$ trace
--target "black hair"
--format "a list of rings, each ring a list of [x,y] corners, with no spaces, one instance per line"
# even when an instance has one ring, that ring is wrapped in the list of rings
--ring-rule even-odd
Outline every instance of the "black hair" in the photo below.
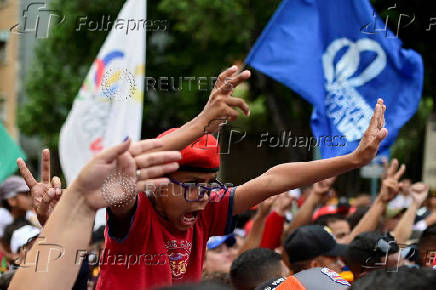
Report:
[[[314,259],[308,259],[310,260],[306,260],[290,263],[289,265],[290,271],[291,269],[293,273],[297,273],[311,268],[311,265],[310,265],[313,260]]]
[[[230,275],[233,286],[237,289],[253,289],[265,281],[282,276],[281,256],[277,253],[270,249],[264,248],[254,248],[246,251],[234,260],[231,266]]]
[[[436,225],[432,225],[427,228],[422,234],[419,240],[418,245],[419,257],[420,255],[421,259],[419,259],[419,264],[422,266],[426,266],[424,265],[425,261],[424,261],[430,254],[430,252],[436,252]]]
[[[430,225],[432,226],[427,227],[427,229],[423,231],[423,232],[420,239],[425,239],[432,236],[436,236],[436,224],[434,225]]]
[[[395,253],[399,251],[398,245],[393,237],[376,231],[362,233],[355,237],[351,243],[348,246],[345,257],[346,263],[355,274],[361,272],[362,267],[372,267],[388,254]],[[385,244],[379,246],[380,241]],[[386,246],[385,250],[380,246]]]
[[[318,217],[313,223],[313,224],[325,226],[328,226],[329,223],[333,223],[339,220],[343,220],[348,222],[346,218],[341,214],[337,213],[332,213],[330,214],[326,214]]]
[[[210,272],[212,273],[203,272],[201,280],[203,281],[201,282],[205,282],[222,285],[230,287],[232,286],[230,278],[230,274],[227,272]]]
[[[436,272],[430,269],[422,268],[414,268],[403,266],[398,269],[398,272],[390,272],[383,269],[372,271],[352,284],[351,290],[380,290],[391,289],[414,290],[421,290],[434,289],[436,282]]]
[[[11,224],[5,227],[2,240],[3,247],[8,251],[11,252],[10,245],[11,239],[14,231],[26,225],[30,225],[30,222],[28,221],[24,218],[20,218],[15,220],[13,220],[15,221]]]
[[[105,239],[104,237],[105,225],[101,225],[100,227],[92,232],[91,239],[91,244],[104,241]]]
[[[356,226],[366,213],[369,209],[369,206],[360,206],[362,207],[358,207],[354,213],[347,217],[347,220],[350,226],[351,230]]]
[[[245,224],[253,217],[256,211],[254,210],[248,210],[244,212],[243,213],[238,215],[238,218],[236,222],[236,228],[244,229]]]
[[[1,202],[0,206],[6,209],[10,212],[11,208],[7,199],[2,199]]]

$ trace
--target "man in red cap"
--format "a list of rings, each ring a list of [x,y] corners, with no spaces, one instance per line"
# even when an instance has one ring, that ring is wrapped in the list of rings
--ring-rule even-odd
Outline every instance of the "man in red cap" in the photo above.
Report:
[[[141,159],[141,142],[133,143],[129,151],[135,159],[137,170],[137,187],[142,185],[146,189],[146,193],[140,193],[136,198],[120,207],[111,207],[108,211],[108,226],[106,230],[106,249],[101,260],[101,272],[97,289],[119,289],[124,288],[141,289],[188,281],[200,280],[208,237],[226,235],[233,230],[234,217],[271,196],[334,176],[369,163],[375,156],[381,141],[386,137],[387,131],[383,128],[385,107],[382,100],[378,100],[369,128],[365,133],[356,151],[348,155],[310,162],[287,163],[276,166],[260,176],[240,186],[229,188],[215,179],[219,166],[219,146],[215,138],[208,133],[215,133],[219,128],[219,123],[225,120],[232,121],[238,117],[237,107],[249,116],[249,109],[244,101],[231,96],[233,87],[250,76],[248,70],[236,75],[237,67],[232,67],[220,75],[204,109],[197,117],[180,128],[167,131],[159,136],[163,145],[160,150],[181,150],[182,157],[179,170],[167,176],[170,182],[168,185],[147,190],[146,183],[142,184],[141,170],[149,165]]]

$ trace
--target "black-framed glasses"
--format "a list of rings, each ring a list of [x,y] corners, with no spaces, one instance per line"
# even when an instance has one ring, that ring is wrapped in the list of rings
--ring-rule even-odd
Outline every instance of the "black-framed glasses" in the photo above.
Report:
[[[208,184],[204,183],[184,183],[176,180],[172,178],[169,178],[170,182],[180,186],[184,189],[184,197],[187,202],[195,202],[202,201],[202,200],[206,194],[209,198],[209,202],[217,203],[221,201],[226,193],[228,189],[228,187],[220,181],[216,179],[211,183]]]

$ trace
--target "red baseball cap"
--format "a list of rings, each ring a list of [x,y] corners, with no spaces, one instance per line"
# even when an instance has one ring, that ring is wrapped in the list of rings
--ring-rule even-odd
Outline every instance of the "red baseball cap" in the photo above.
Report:
[[[219,171],[220,161],[220,148],[219,144],[217,140],[213,135],[209,134],[204,134],[204,135],[186,147],[181,151],[182,158],[179,162],[180,167],[178,171],[202,172],[209,173],[213,173]],[[180,128],[172,128],[157,136],[157,138],[161,138],[164,136],[173,132]]]

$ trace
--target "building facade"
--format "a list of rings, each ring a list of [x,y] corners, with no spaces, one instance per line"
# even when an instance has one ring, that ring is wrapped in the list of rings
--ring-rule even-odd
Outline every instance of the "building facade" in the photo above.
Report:
[[[19,21],[19,16],[20,2],[16,0],[0,0],[0,120],[5,128],[16,141],[18,137],[18,130],[16,124],[16,115],[19,92],[19,50],[18,35],[11,32],[9,29]]]

